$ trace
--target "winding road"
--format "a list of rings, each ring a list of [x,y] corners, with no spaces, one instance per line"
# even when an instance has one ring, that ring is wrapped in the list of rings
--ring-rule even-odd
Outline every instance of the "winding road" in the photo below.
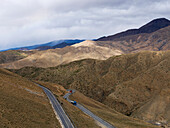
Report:
[[[116,127],[110,124],[99,117],[94,114],[89,110],[78,103],[76,104],[78,105],[74,105],[86,114],[93,118],[93,119],[97,121],[103,125],[108,128],[116,128]],[[75,90],[72,90],[72,93],[68,93],[63,97],[69,102],[73,101],[69,99],[69,96],[75,92]]]
[[[58,101],[52,93],[51,91],[44,87],[38,84],[37,85],[43,89],[46,94],[52,105],[56,115],[59,119],[60,125],[61,123],[62,128],[74,128],[73,124],[72,123],[64,111],[62,107]]]

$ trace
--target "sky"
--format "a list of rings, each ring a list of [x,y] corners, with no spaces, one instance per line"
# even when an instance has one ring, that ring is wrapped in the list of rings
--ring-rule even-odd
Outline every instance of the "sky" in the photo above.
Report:
[[[66,39],[95,39],[104,36],[112,35],[114,34],[128,29],[137,28],[156,18],[165,18],[170,19],[170,0],[0,0],[0,50],[18,47],[23,46],[27,46],[36,44],[40,44],[55,40]]]

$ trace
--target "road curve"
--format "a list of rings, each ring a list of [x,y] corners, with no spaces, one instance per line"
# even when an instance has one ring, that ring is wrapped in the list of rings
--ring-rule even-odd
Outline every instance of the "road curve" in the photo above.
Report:
[[[78,108],[86,114],[93,118],[93,119],[97,121],[108,128],[116,128],[116,127],[110,124],[99,117],[94,114],[89,110],[78,103],[77,103],[76,107]],[[73,101],[69,99],[69,96],[75,92],[75,90],[72,90],[72,93],[68,93],[65,95],[64,96],[65,99],[69,102]]]
[[[53,95],[51,91],[44,87],[38,84],[37,85],[43,89],[51,103],[55,112],[56,116],[59,117],[59,120],[61,124],[62,128],[74,128],[73,124],[72,123],[64,111],[62,107],[58,101],[58,99],[57,101],[54,95]]]

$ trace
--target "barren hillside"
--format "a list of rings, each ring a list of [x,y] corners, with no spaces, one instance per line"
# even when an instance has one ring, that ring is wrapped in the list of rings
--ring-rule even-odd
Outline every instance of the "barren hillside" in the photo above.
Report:
[[[23,127],[27,128],[34,127],[40,128],[45,127],[55,127],[60,128],[60,125],[58,121],[55,117],[53,110],[42,90],[34,84],[26,79],[22,77],[3,69],[0,69],[0,127],[2,128],[6,127],[10,128],[19,127]]]

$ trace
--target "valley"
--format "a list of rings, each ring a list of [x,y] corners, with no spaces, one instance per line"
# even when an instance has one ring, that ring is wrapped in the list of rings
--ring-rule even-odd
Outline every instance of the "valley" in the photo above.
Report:
[[[170,118],[168,113],[169,111],[169,98],[167,97],[169,93],[169,79],[170,51],[162,51],[160,52],[148,52],[134,53],[112,57],[106,60],[96,60],[90,59],[72,62],[68,64],[50,68],[42,68],[28,67],[17,70],[12,70],[14,72],[30,79],[48,82],[56,83],[62,85],[66,88],[73,88],[79,91],[87,96],[105,104],[109,106],[119,112],[123,114],[149,121],[169,122]],[[162,107],[157,107],[156,103],[157,104],[162,104]],[[142,114],[146,112],[148,114]]]

